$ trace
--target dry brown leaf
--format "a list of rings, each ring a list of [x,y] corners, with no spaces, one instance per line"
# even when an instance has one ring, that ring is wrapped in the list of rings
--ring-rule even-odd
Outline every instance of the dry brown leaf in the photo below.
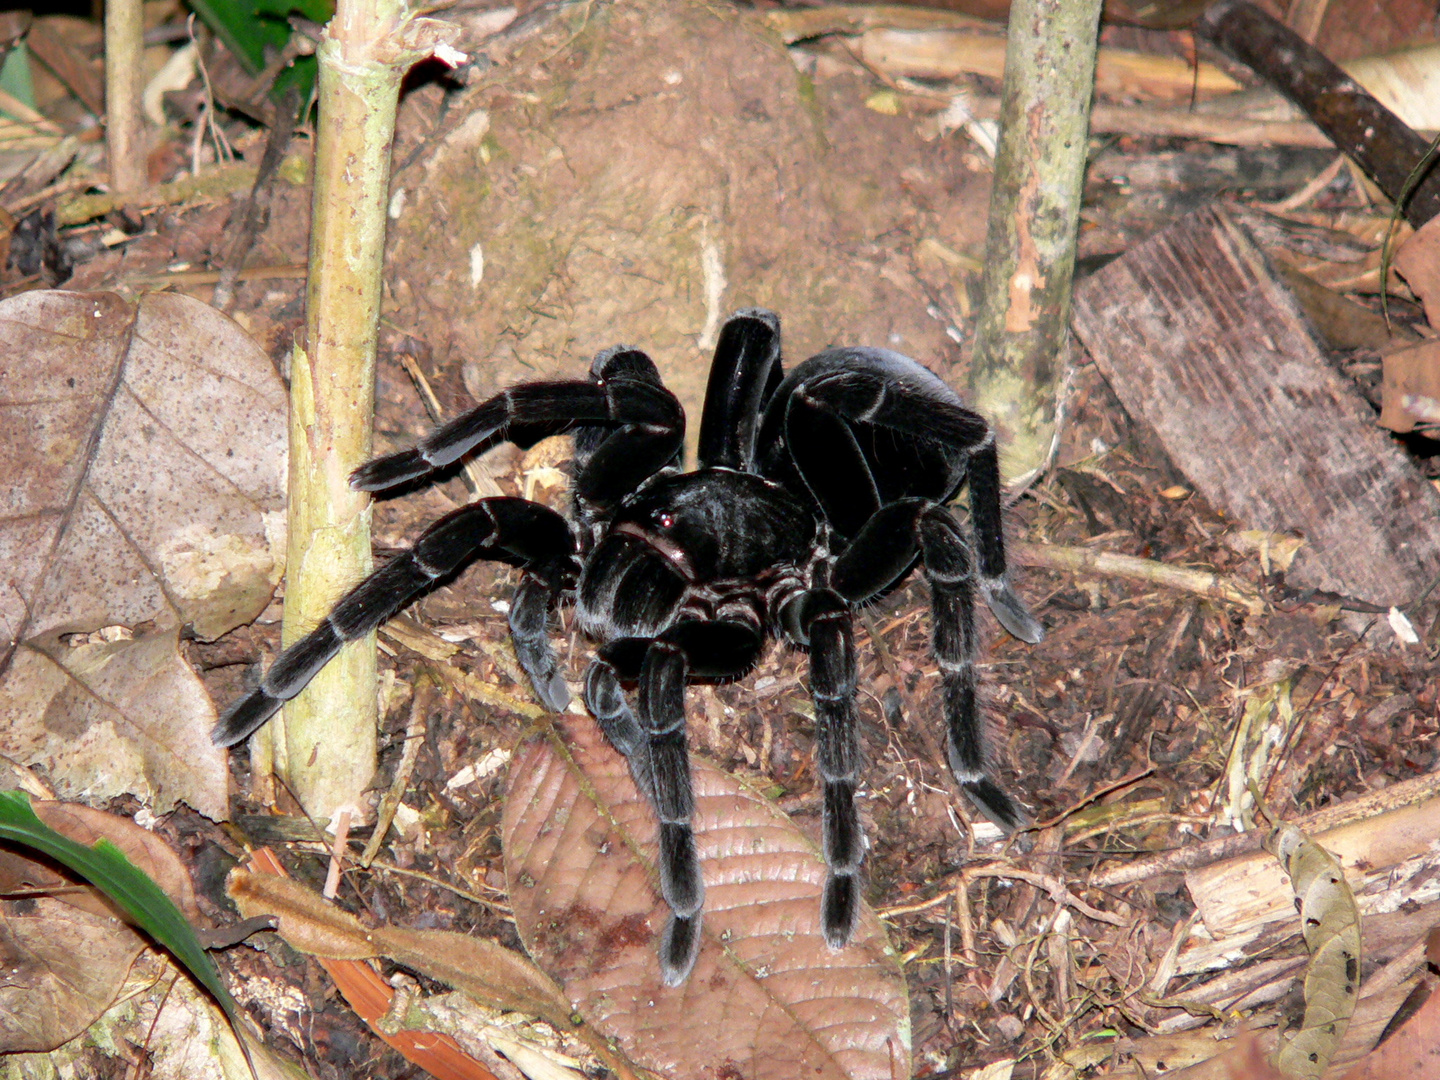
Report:
[[[1410,1018],[1348,1073],[1343,1080],[1431,1080],[1440,1074],[1440,994],[1433,991]]]
[[[199,679],[179,654],[178,628],[128,641],[72,646],[53,632],[26,643],[16,650],[10,669],[0,680],[0,754],[43,768],[62,797],[106,799],[131,792],[163,814],[180,801],[216,821],[228,813],[226,755],[208,736],[217,714]]]
[[[703,946],[688,981],[677,989],[662,986],[655,941],[668,913],[657,890],[653,863],[657,831],[653,814],[635,790],[623,759],[608,746],[589,717],[564,716],[562,728],[529,745],[513,764],[503,823],[505,861],[517,926],[528,949],[562,984],[581,1014],[620,1043],[632,1060],[673,1080],[709,1079],[726,1067],[748,1079],[881,1080],[910,1075],[909,1008],[905,982],[876,916],[866,907],[849,947],[832,951],[824,942],[818,919],[825,868],[814,845],[769,801],[703,759],[695,759],[696,839],[706,886]]]
[[[198,926],[205,923],[197,905],[189,872],[183,860],[165,840],[127,818],[79,804],[31,799],[31,808],[42,823],[64,836],[89,848],[101,839],[107,839],[159,886],[192,924]]]
[[[1413,346],[1384,353],[1382,360],[1382,408],[1379,424],[1398,433],[1410,432],[1421,423],[1433,425],[1440,423],[1440,341],[1428,340]]]
[[[81,1033],[112,1005],[135,959],[148,944],[145,938],[109,914],[99,915],[58,898],[45,896],[0,900],[0,1024],[0,1054],[18,1052],[48,1053]]]
[[[55,889],[54,895],[0,900],[0,970],[7,973],[0,981],[0,1052],[47,1052],[79,1034],[113,1004],[137,956],[150,939],[127,925],[123,915],[97,890],[57,871],[51,863],[33,860],[16,851],[0,848],[0,896],[14,897],[18,892]],[[167,843],[126,818],[74,804],[35,800],[30,804],[39,819],[54,830],[86,847],[105,837],[155,881],[193,922],[200,919],[188,870]]]
[[[1404,277],[1412,292],[1422,301],[1430,327],[1440,329],[1440,219],[1432,219],[1407,239],[1395,253],[1394,264],[1398,273]]]
[[[629,1067],[594,1030],[579,1022],[559,987],[527,958],[490,940],[455,932],[384,927],[366,929],[359,920],[288,877],[273,854],[263,848],[252,856],[253,869],[237,868],[227,880],[227,891],[245,917],[276,915],[278,932],[292,947],[319,957],[357,1012],[390,1044],[440,1077],[475,1076],[470,1063],[453,1039],[434,1033],[389,1032],[376,1025],[390,1002],[389,987],[361,970],[367,959],[385,956],[422,975],[446,983],[484,1005],[539,1017],[558,1031],[581,1040],[609,1068],[623,1078],[634,1079]]]
[[[0,694],[4,715],[0,751],[28,763],[47,756],[57,727],[73,735],[92,718],[71,709],[89,690],[91,675],[103,669],[112,709],[154,698],[153,715],[127,715],[112,755],[131,764],[165,756],[146,742],[153,738],[177,747],[176,765],[198,752],[201,777],[143,770],[93,786],[79,766],[59,783],[63,795],[85,790],[99,797],[132,789],[143,797],[155,794],[163,811],[179,798],[212,817],[225,813],[223,762],[219,755],[197,749],[215,716],[193,678],[178,673],[178,655],[162,692],[154,653],[118,647],[89,654],[68,649],[67,636],[150,623],[162,642],[187,625],[201,638],[214,638],[260,613],[279,578],[285,453],[285,391],[268,358],[233,322],[197,301],[177,294],[153,294],[132,304],[115,295],[36,291],[0,302],[0,536],[0,559],[8,571],[0,600]],[[143,656],[150,665],[128,681],[123,670]],[[198,738],[183,738],[171,721]]]
[[[0,602],[0,625],[12,643],[51,631],[88,632],[113,624],[191,625],[201,638],[214,638],[260,613],[277,582],[286,445],[284,388],[268,357],[228,317],[180,294],[151,294],[133,306],[114,294],[35,291],[0,302],[0,383],[6,388],[0,426],[0,487],[7,491],[0,543],[8,573],[7,590]]]
[[[334,981],[347,1002],[377,1035],[410,1061],[426,1069],[437,1080],[495,1080],[494,1073],[466,1054],[449,1035],[409,1031],[386,1032],[378,1025],[389,1009],[396,991],[365,961],[356,959],[339,959],[327,954],[333,946],[345,953],[367,953],[363,929],[356,919],[289,879],[283,866],[268,848],[253,852],[250,869],[234,871],[226,886],[243,912],[278,914],[281,933],[292,946],[311,952],[309,946],[320,942],[327,951],[313,953]],[[318,935],[306,927],[317,922],[325,928]]]

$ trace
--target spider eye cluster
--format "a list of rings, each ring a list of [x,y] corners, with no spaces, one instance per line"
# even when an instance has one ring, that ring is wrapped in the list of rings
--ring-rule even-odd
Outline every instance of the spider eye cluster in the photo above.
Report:
[[[674,526],[675,519],[671,513],[662,510],[655,512],[654,519],[656,526],[661,529],[668,530]]]

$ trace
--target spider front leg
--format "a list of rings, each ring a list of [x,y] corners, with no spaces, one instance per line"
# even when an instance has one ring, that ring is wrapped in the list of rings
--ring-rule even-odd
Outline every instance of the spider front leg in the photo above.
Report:
[[[817,589],[802,594],[781,610],[781,621],[790,640],[810,648],[811,693],[816,715],[817,762],[823,785],[823,850],[828,872],[822,896],[822,927],[827,942],[834,949],[847,944],[858,917],[860,900],[859,869],[864,857],[864,837],[854,800],[860,759],[854,704],[857,683],[852,618],[848,603],[832,589]]]
[[[621,638],[606,645],[586,673],[585,704],[614,748],[625,756],[637,788],[654,809],[659,822],[658,874],[662,896],[671,912],[661,938],[660,959],[664,984],[675,987],[686,980],[699,952],[704,888],[692,825],[695,807],[686,733],[685,688],[692,677],[720,678],[737,676],[752,666],[763,642],[757,628],[747,623],[684,621],[655,639]],[[638,683],[636,709],[632,710],[621,685],[622,677]]]
[[[525,449],[548,437],[579,429],[600,429],[604,446],[576,455],[597,460],[582,462],[579,494],[602,506],[612,503],[670,462],[683,439],[685,417],[676,398],[662,386],[652,360],[639,350],[615,348],[596,355],[590,380],[527,383],[508,389],[432,431],[413,448],[370,461],[351,473],[350,485],[357,490],[382,491],[430,477],[468,455],[481,453],[507,441]]]
[[[975,663],[978,647],[974,613],[975,571],[963,531],[948,510],[926,499],[900,499],[879,509],[861,529],[837,561],[832,578],[835,589],[851,603],[861,603],[883,592],[919,559],[932,596],[932,650],[940,670],[943,708],[946,726],[948,763],[955,777],[985,815],[1009,830],[1025,822],[1023,811],[987,775],[982,722],[978,702]]]
[[[211,733],[214,743],[225,747],[241,742],[263,724],[288,700],[295,697],[344,644],[368,634],[434,586],[479,557],[522,567],[533,584],[528,592],[522,583],[519,618],[512,608],[512,628],[518,624],[525,638],[516,648],[542,699],[551,705],[559,696],[548,642],[535,640],[536,608],[548,612],[549,596],[573,585],[578,569],[574,539],[564,517],[545,507],[519,498],[499,497],[479,500],[443,517],[422,534],[411,549],[398,556],[347,593],[315,629],[283,651],[255,689],[227,710]]]

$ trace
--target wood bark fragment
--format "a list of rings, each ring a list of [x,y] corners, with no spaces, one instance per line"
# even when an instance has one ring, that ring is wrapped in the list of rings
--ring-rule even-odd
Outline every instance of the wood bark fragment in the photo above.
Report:
[[[1086,280],[1075,294],[1075,329],[1130,415],[1154,428],[1169,455],[1214,507],[1246,527],[1298,533],[1307,538],[1288,574],[1288,582],[1382,605],[1405,605],[1420,595],[1440,571],[1440,495],[1392,441],[1376,427],[1372,409],[1327,361],[1296,301],[1277,278],[1262,252],[1220,206],[1189,214]]]
[[[1260,851],[1262,837],[1257,831],[1224,836],[1125,862],[1094,875],[1088,882],[1095,888],[1111,888],[1146,880],[1164,874],[1210,865],[1221,860]],[[1345,801],[1293,819],[1295,824],[1311,832],[1323,831],[1421,801],[1440,793],[1440,774],[1429,774],[1395,784],[1368,795]]]
[[[1186,873],[1187,885],[1209,932],[1219,939],[1260,923],[1293,919],[1293,893],[1285,871],[1274,858],[1261,851]],[[1314,842],[1335,855],[1355,882],[1357,890],[1406,860],[1427,853],[1434,837],[1440,834],[1440,799],[1433,799],[1313,835]]]

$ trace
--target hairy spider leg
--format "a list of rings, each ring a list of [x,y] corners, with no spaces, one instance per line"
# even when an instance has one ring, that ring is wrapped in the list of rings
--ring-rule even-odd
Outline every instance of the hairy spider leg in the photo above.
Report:
[[[612,472],[598,467],[590,471],[590,491],[580,491],[584,497],[606,504],[616,501],[642,479],[661,469],[672,457],[676,429],[683,440],[683,414],[676,398],[654,380],[623,373],[610,380],[575,380],[522,384],[501,393],[434,430],[411,449],[370,461],[353,472],[349,484],[357,490],[381,491],[424,478],[472,453],[482,452],[508,440],[524,448],[582,425],[599,425],[627,429],[633,436],[623,446],[610,449],[609,456],[621,466]]]
[[[677,986],[686,980],[699,952],[704,889],[692,824],[695,807],[686,733],[685,688],[691,678],[734,678],[754,665],[764,641],[759,627],[750,622],[683,620],[654,639],[622,638],[605,645],[586,673],[585,704],[614,748],[625,756],[637,787],[652,805],[659,822],[659,874],[661,893],[671,912],[660,940],[661,975],[666,985]],[[621,677],[638,681],[636,709],[632,710],[620,683]]]
[[[699,432],[697,462],[699,468],[723,467],[753,472],[760,411],[783,379],[779,315],[763,308],[738,310],[722,325],[711,366]]]
[[[1008,580],[1001,519],[1001,486],[997,448],[993,438],[972,453],[969,468],[969,482],[972,526],[979,563],[979,589],[987,605],[1004,628],[1018,639],[1034,644],[1042,641],[1044,630],[1011,587]]]
[[[1001,514],[1000,481],[994,436],[984,418],[941,395],[954,395],[938,379],[913,361],[882,350],[856,348],[820,354],[821,372],[800,382],[786,404],[785,424],[789,449],[804,480],[838,532],[850,537],[881,501],[863,453],[848,425],[868,425],[944,445],[968,456],[968,467],[956,478],[969,474],[972,525],[979,554],[979,590],[1001,625],[1019,639],[1035,644],[1043,638],[1043,630],[1008,583]],[[867,491],[862,475],[871,477]],[[954,492],[939,493],[942,501]]]
[[[576,421],[573,492],[579,521],[586,526],[609,515],[622,499],[663,468],[678,465],[685,435],[685,416],[679,401],[664,387],[657,367],[645,352],[621,345],[598,353],[591,364],[591,385],[605,392],[615,403],[612,416],[602,423],[585,419]]]
[[[244,740],[270,718],[284,702],[296,696],[345,643],[367,635],[429,589],[458,572],[479,557],[519,566],[539,588],[554,593],[572,587],[578,573],[575,540],[566,519],[549,508],[519,498],[497,497],[477,501],[443,517],[424,532],[411,549],[398,556],[349,591],[318,627],[283,651],[255,690],[227,710],[211,733],[214,743],[226,747]],[[554,668],[547,638],[534,639],[533,630],[535,600],[524,600],[519,620],[542,698],[554,683],[543,680],[543,673]]]
[[[530,680],[538,698],[552,712],[562,712],[569,706],[571,696],[549,638],[549,621],[565,582],[552,583],[527,572],[512,597],[508,621],[518,661]]]
[[[834,949],[847,944],[859,914],[860,892],[859,871],[864,855],[864,837],[854,800],[861,760],[854,704],[857,681],[852,615],[847,601],[830,587],[806,590],[782,608],[778,617],[788,640],[809,647],[811,694],[816,714],[817,762],[823,785],[822,833],[827,876],[822,893],[822,929],[827,942]]]
[[[835,562],[832,580],[835,589],[852,604],[863,603],[884,592],[918,557],[931,594],[932,651],[941,672],[948,761],[957,780],[985,815],[1006,829],[1018,827],[1026,819],[1021,809],[987,775],[983,724],[978,704],[975,662],[978,646],[974,615],[975,576],[968,544],[962,530],[948,510],[928,499],[902,499],[879,509]]]

